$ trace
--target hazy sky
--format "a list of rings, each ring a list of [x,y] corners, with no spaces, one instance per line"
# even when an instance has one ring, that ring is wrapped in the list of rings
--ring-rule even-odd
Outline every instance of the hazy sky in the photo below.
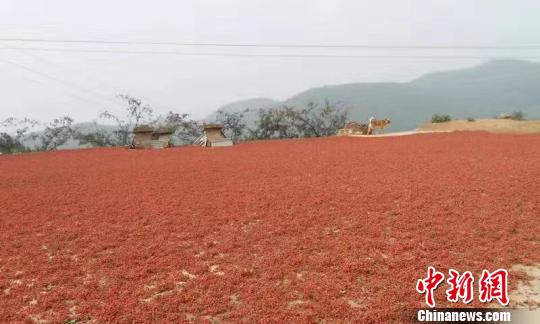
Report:
[[[64,0],[0,0],[0,38],[75,39],[214,43],[416,45],[540,45],[540,1],[536,0],[385,0],[372,1],[346,0],[260,0],[178,0],[174,1],[98,0],[86,1]],[[27,116],[44,120],[63,114],[69,114],[78,121],[95,120],[103,109],[117,111],[121,107],[114,97],[116,93],[125,92],[149,102],[160,114],[170,110],[190,113],[199,119],[227,102],[254,97],[269,97],[281,100],[311,87],[354,82],[408,81],[430,71],[467,67],[481,63],[483,59],[339,58],[263,57],[229,57],[35,51],[12,49],[16,47],[28,48],[157,51],[258,54],[415,55],[540,56],[540,50],[432,50],[315,49],[225,48],[92,44],[32,43],[0,41],[0,119],[10,116]]]

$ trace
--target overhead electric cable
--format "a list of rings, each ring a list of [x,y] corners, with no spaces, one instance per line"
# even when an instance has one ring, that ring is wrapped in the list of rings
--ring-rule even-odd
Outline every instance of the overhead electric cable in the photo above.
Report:
[[[302,58],[345,58],[384,59],[501,59],[505,58],[520,59],[540,59],[540,56],[528,56],[476,55],[355,55],[323,54],[265,54],[249,53],[199,52],[162,51],[142,50],[118,50],[96,49],[77,49],[55,48],[29,47],[3,47],[2,49],[7,49],[27,51],[65,52],[76,53],[98,53],[121,54],[167,55],[188,56],[232,57],[279,57]]]
[[[0,58],[0,62],[4,62],[17,67],[26,71],[33,73],[42,77],[56,82],[68,87],[71,87],[87,94],[88,89],[83,88],[71,83],[62,80],[48,74],[29,67],[6,59]],[[69,94],[74,97],[80,100],[90,103],[96,104],[103,108],[106,106],[93,99],[85,98],[77,95]]]
[[[397,45],[385,44],[381,45],[359,44],[313,44],[261,43],[237,43],[233,42],[225,43],[201,42],[178,42],[156,41],[135,41],[113,40],[72,39],[25,38],[0,38],[0,41],[9,42],[51,43],[80,44],[104,44],[127,45],[148,45],[171,46],[190,46],[213,47],[249,47],[272,48],[334,48],[367,49],[455,49],[478,50],[495,50],[502,49],[527,50],[540,49],[540,44],[524,45],[420,45],[416,44],[406,45]]]

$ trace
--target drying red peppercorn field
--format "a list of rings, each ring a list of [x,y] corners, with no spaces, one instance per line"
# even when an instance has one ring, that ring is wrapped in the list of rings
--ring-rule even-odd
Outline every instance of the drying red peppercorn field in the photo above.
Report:
[[[0,322],[65,322],[69,321],[136,322],[194,321],[199,322],[378,322],[401,321],[410,309],[425,306],[424,297],[415,291],[416,281],[426,275],[427,266],[478,273],[483,269],[510,268],[514,265],[540,263],[540,216],[538,211],[540,187],[540,136],[475,133],[443,133],[381,138],[332,138],[249,142],[226,148],[187,147],[158,150],[92,149],[0,156]],[[442,289],[436,290],[437,306],[448,306]],[[510,271],[510,290],[522,273]],[[476,299],[470,306],[481,306]]]

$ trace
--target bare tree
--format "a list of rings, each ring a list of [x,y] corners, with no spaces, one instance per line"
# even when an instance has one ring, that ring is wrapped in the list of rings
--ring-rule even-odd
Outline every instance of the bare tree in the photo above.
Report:
[[[202,135],[203,129],[202,123],[194,120],[190,119],[188,114],[181,114],[170,111],[165,118],[165,122],[167,126],[175,129],[174,137],[182,144],[190,144]]]
[[[140,99],[137,99],[125,94],[121,94],[117,96],[121,100],[125,101],[127,105],[126,110],[126,116],[118,116],[106,111],[102,112],[99,117],[112,120],[117,124],[118,129],[114,131],[116,138],[115,143],[119,145],[132,145],[133,137],[131,134],[133,128],[137,127],[141,122],[150,120],[153,114],[153,110],[149,105],[144,105]]]
[[[28,132],[32,129],[39,125],[39,121],[28,119],[30,118],[17,119],[13,117],[10,117],[0,122],[0,152],[5,153],[13,153],[25,151],[30,150],[25,146],[24,141],[27,137],[32,138],[32,135],[28,136]]]
[[[251,139],[263,139],[286,138],[290,138],[297,137],[294,129],[292,126],[292,122],[289,117],[284,108],[271,108],[267,109],[260,109],[258,112],[258,119],[256,122],[255,129],[250,129],[248,137]]]
[[[104,147],[113,146],[117,143],[110,133],[103,130],[98,130],[88,133],[76,133],[75,138],[79,140],[81,144],[89,144],[95,147]]]
[[[250,130],[250,137],[256,139],[284,138],[305,137],[317,137],[334,135],[338,130],[344,126],[348,115],[347,110],[332,105],[326,100],[325,105],[321,107],[314,103],[309,103],[306,108],[297,109],[292,107],[285,106],[278,108],[260,110],[255,130]]]
[[[336,134],[337,130],[343,127],[349,115],[345,109],[338,108],[330,104],[328,100],[326,100],[323,108],[312,102],[309,102],[306,108],[296,109],[289,107],[284,108],[287,115],[290,119],[299,136],[306,137],[313,137],[330,136]]]
[[[67,116],[62,116],[54,119],[48,124],[46,126],[40,137],[41,141],[41,150],[54,150],[63,144],[64,144],[73,136],[74,132],[72,126],[74,120]]]
[[[243,122],[244,114],[241,112],[232,112],[218,111],[217,113],[216,120],[224,126],[224,131],[228,133],[235,144],[239,140],[243,133],[247,123]]]

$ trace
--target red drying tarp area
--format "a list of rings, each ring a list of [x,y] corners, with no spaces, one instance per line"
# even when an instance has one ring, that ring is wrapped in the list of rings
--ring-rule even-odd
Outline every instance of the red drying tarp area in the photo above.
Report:
[[[153,150],[97,149],[0,156],[0,322],[49,320],[56,323],[71,320],[112,322],[210,321],[233,322],[377,322],[400,321],[415,307],[424,306],[424,296],[414,291],[417,279],[425,277],[429,264],[447,274],[448,268],[475,273],[475,300],[471,306],[479,306],[476,287],[481,271],[540,262],[539,230],[540,135],[499,135],[483,133],[452,133],[383,138],[334,138],[251,142],[227,148],[203,148],[193,147]],[[445,285],[436,291],[437,306],[449,306],[444,297]],[[511,287],[523,275],[510,273]]]

